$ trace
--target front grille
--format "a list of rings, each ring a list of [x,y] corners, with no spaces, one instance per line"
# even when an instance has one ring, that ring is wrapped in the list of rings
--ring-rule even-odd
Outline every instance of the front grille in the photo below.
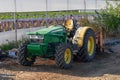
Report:
[[[31,42],[34,43],[43,43],[44,40],[42,39],[31,39]]]

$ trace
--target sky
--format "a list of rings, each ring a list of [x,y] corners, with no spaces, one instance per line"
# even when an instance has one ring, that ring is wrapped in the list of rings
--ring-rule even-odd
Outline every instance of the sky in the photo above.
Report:
[[[76,10],[83,9],[85,8],[84,4],[84,0],[0,0],[0,12],[16,12],[14,11],[19,12],[24,12],[39,11],[52,11],[67,10]],[[86,0],[86,9],[98,9],[105,8],[105,0],[97,0],[97,3],[96,0]],[[15,9],[15,5],[16,3],[16,7]]]

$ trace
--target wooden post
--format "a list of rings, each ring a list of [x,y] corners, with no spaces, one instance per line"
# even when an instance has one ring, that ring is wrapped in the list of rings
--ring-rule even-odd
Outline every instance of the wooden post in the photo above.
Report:
[[[100,50],[102,53],[103,49],[103,34],[101,30],[100,32],[100,39],[99,37],[100,41],[100,45],[99,43],[100,47]]]

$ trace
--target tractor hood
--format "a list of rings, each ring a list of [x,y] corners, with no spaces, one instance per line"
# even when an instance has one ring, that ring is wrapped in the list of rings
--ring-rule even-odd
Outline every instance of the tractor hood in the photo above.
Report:
[[[51,26],[47,28],[44,28],[33,32],[29,32],[26,34],[31,35],[35,35],[38,34],[36,35],[43,34],[41,35],[53,33],[61,31],[64,31],[64,28],[60,25],[56,25],[58,26]]]

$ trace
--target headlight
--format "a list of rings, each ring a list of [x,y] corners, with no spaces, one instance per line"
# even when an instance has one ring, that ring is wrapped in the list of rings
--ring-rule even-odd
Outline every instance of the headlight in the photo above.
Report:
[[[44,39],[44,36],[42,35],[30,35],[30,39]]]

